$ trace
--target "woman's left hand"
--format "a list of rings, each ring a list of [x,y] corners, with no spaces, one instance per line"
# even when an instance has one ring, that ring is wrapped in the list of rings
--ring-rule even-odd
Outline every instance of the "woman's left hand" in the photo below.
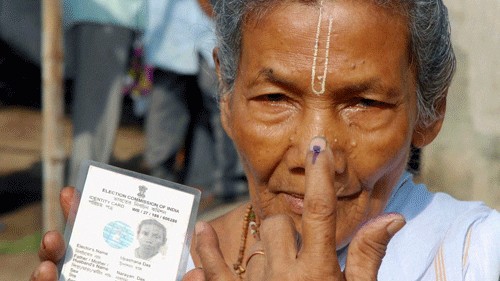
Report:
[[[30,278],[31,281],[54,281],[58,280],[58,273],[57,264],[63,257],[65,253],[65,243],[62,234],[55,231],[48,231],[42,238],[38,254],[39,258],[41,262],[33,272]],[[72,205],[77,204],[75,195],[77,191],[72,187],[64,187],[60,193],[60,204],[65,220],[68,220],[68,218]]]

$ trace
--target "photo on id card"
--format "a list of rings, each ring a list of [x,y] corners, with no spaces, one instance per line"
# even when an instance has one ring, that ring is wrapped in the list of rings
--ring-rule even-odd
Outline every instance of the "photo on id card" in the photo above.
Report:
[[[60,265],[60,281],[115,280],[180,280],[185,271],[189,255],[189,249],[200,198],[200,191],[190,187],[100,163],[86,160],[82,166],[78,182],[75,203],[71,209],[65,231],[65,240],[67,244],[66,254]]]

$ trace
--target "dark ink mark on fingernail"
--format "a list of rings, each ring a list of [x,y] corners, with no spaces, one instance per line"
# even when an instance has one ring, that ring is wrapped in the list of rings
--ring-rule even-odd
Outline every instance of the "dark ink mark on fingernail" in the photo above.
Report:
[[[317,145],[314,145],[313,148],[313,153],[312,164],[315,164],[317,157],[319,154],[321,150],[321,147]]]

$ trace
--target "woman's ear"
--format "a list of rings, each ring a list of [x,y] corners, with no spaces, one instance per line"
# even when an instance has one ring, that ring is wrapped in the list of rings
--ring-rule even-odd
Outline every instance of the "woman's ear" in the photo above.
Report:
[[[215,68],[219,85],[219,87],[222,87],[223,84],[224,86],[223,82],[220,69],[220,62],[218,54],[219,52],[219,48],[217,47],[216,46],[213,50],[212,55],[215,66]],[[219,94],[221,94],[220,92]]]
[[[223,94],[223,95],[220,99],[219,103],[221,112],[221,121],[223,128],[231,140],[233,138],[231,123],[231,110],[230,106],[231,102],[230,103],[231,98],[229,94]]]
[[[415,128],[413,133],[412,142],[413,146],[418,147],[416,148],[421,148],[427,145],[433,141],[436,137],[440,131],[443,123],[446,110],[446,102],[447,90],[443,97],[438,103],[436,109],[439,117],[429,125],[417,124]]]
[[[214,48],[213,52],[213,56],[218,82],[219,87],[218,91],[219,99],[219,106],[221,113],[221,121],[223,128],[229,137],[232,139],[232,133],[230,123],[230,117],[231,113],[230,106],[230,94],[228,93],[227,86],[224,82],[221,75],[221,68],[220,61],[218,56],[219,48]]]

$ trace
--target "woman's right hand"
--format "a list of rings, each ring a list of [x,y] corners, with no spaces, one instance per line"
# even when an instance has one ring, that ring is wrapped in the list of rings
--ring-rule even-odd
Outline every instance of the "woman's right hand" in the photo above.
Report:
[[[333,153],[328,146],[324,149],[319,155],[312,151],[308,151],[305,169],[305,181],[304,210],[302,217],[302,231],[301,235],[296,230],[292,219],[285,215],[276,215],[262,220],[260,227],[260,241],[254,244],[249,250],[253,258],[246,261],[245,280],[259,281],[264,280],[303,280],[370,281],[377,280],[377,275],[388,244],[394,234],[405,225],[404,217],[399,214],[383,214],[363,224],[350,242],[344,271],[342,271],[336,254],[337,199],[334,185],[333,160]],[[198,222],[195,228],[196,250],[201,262],[203,269],[199,268],[192,270],[184,277],[183,281],[235,281],[240,280],[226,263],[219,246],[219,240],[214,229],[208,223]]]
[[[32,281],[56,281],[58,277],[57,263],[63,258],[65,251],[65,243],[62,234],[56,231],[49,231],[42,238],[38,254],[41,262],[35,270],[34,270],[30,279]],[[74,200],[75,190],[73,187],[66,187],[61,190],[60,195],[60,204],[66,221]]]

